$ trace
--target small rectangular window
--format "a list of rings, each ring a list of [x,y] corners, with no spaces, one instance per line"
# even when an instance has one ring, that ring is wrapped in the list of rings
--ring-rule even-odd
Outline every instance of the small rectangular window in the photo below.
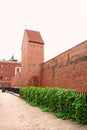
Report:
[[[17,68],[17,72],[19,73],[19,68]]]
[[[33,62],[33,68],[35,66]]]

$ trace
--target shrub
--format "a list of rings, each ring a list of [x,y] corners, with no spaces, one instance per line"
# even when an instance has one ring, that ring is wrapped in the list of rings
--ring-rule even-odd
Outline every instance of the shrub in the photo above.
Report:
[[[20,96],[23,98],[29,103],[34,106],[38,106],[44,110],[44,111],[48,111],[52,112],[58,117],[60,117],[64,119],[72,119],[76,121],[77,123],[82,124],[87,124],[87,108],[86,95],[82,93],[78,93],[74,91],[66,89],[56,88],[48,88],[32,87],[27,87],[23,88],[20,88]]]

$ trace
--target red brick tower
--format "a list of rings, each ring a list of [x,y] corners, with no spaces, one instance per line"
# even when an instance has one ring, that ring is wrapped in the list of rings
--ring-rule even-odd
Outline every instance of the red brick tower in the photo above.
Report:
[[[26,30],[25,29],[24,34],[22,46],[22,71],[21,76],[22,74],[22,80],[21,78],[22,84],[23,86],[30,85],[36,85],[34,86],[40,85],[40,81],[41,69],[41,64],[44,63],[44,43],[42,38],[39,32],[36,31]]]

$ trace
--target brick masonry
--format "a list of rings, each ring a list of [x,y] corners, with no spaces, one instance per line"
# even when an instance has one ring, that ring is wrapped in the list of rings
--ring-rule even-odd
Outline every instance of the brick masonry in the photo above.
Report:
[[[16,61],[9,61],[4,60],[0,61],[0,88],[3,87],[11,87],[11,79],[14,75],[15,77],[15,68],[17,68],[21,67],[21,63]]]
[[[82,92],[87,92],[87,41],[85,41],[78,45],[55,57],[48,61],[44,63],[44,43],[39,32],[27,30],[25,30],[23,39],[22,48],[22,72],[12,79],[12,86],[24,86],[31,85],[47,87],[58,87],[74,89],[77,91]]]
[[[42,86],[46,86],[53,87],[57,86],[58,87],[74,89],[80,92],[87,92],[87,41],[86,41],[82,43],[61,54],[52,59],[47,62],[43,64],[42,69]]]
[[[16,74],[16,77],[13,77],[11,81],[13,87],[14,86],[26,86],[31,85],[40,86],[41,70],[41,66],[43,62],[44,64],[44,43],[41,36],[39,32],[35,31],[27,30],[25,30],[23,39],[22,48],[22,61],[21,65],[22,69],[21,74],[20,72],[17,76]]]

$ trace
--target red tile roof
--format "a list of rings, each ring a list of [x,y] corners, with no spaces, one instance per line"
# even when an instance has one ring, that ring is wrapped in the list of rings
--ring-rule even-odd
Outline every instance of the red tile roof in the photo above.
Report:
[[[40,32],[36,31],[29,30],[25,30],[25,32],[26,32],[30,42],[41,43],[39,44],[44,44],[44,42],[40,34]]]

